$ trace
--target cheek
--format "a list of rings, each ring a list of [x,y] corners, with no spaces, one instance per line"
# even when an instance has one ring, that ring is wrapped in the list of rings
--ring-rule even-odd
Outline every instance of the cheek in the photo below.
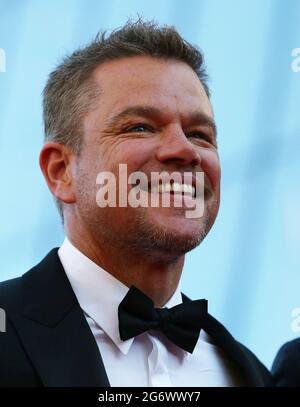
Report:
[[[148,140],[138,140],[127,140],[119,144],[114,150],[111,161],[112,163],[113,161],[116,167],[120,163],[127,164],[128,170],[133,171],[139,170],[147,162],[154,156],[154,152],[152,151],[152,147]]]
[[[205,150],[201,153],[202,160],[201,162],[201,166],[206,175],[210,181],[213,188],[215,190],[219,188],[220,182],[221,171],[220,166],[220,162],[218,154],[215,150],[207,150],[209,149]]]

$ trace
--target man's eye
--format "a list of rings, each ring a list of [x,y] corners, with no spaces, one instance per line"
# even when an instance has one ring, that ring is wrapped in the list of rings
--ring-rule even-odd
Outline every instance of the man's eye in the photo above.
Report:
[[[133,126],[132,126],[126,129],[126,131],[131,132],[139,132],[150,131],[150,127],[142,124],[138,124]]]
[[[193,138],[204,140],[212,144],[214,144],[211,138],[208,134],[201,132],[193,132],[187,135],[190,137],[195,137]]]

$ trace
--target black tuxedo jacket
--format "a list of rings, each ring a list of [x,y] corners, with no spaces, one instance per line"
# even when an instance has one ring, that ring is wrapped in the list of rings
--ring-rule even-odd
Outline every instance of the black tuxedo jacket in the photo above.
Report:
[[[274,377],[275,384],[279,387],[286,386],[295,386],[300,387],[300,338],[285,343],[278,352],[273,364],[272,368],[272,372]]]
[[[110,385],[99,349],[74,293],[57,254],[57,249],[53,249],[40,263],[21,277],[0,283],[0,307],[6,311],[6,332],[0,334],[0,386],[84,386],[109,387]],[[208,315],[203,327],[212,337],[216,345],[220,346],[234,363],[246,385],[253,386],[267,386],[272,385],[271,376],[266,369],[250,351],[236,341],[223,326],[212,317]],[[191,300],[183,294],[183,301]]]

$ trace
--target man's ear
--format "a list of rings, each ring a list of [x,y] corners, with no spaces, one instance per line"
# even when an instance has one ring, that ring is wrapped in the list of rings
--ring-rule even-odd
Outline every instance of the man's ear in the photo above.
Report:
[[[75,196],[72,168],[72,162],[73,154],[67,146],[56,142],[47,142],[43,147],[40,153],[39,163],[44,176],[49,188],[54,196],[61,201],[65,203],[73,203],[76,201]]]

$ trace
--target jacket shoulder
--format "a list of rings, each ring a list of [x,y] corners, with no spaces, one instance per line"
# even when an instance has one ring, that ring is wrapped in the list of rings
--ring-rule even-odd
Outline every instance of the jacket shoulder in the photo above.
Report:
[[[0,283],[0,308],[2,308],[5,312],[12,311],[16,311],[16,310],[19,306],[20,299],[21,293],[21,277],[17,277],[9,280],[4,281]]]
[[[279,350],[274,360],[272,368],[272,372],[276,386],[280,387],[287,386],[300,386],[300,337],[291,341],[285,343]]]
[[[24,288],[31,280],[35,280],[35,276],[51,267],[53,262],[52,259],[56,257],[56,253],[57,249],[53,249],[41,262],[26,272],[23,276],[0,282],[0,387],[5,386],[38,386],[42,384],[22,343],[18,332],[14,323],[22,317],[26,303],[26,298],[24,298]],[[38,287],[30,292],[29,298],[38,294]],[[42,275],[39,280],[43,280]]]
[[[295,356],[293,357],[297,356],[300,357],[300,338],[297,338],[290,341],[289,341],[282,345],[278,352],[278,356],[280,354],[291,353]]]
[[[1,308],[8,312],[11,311],[16,311],[22,308],[21,304],[23,287],[27,280],[31,280],[31,276],[38,274],[43,270],[51,268],[56,267],[57,259],[57,254],[58,248],[54,248],[37,264],[30,269],[21,276],[6,281],[0,282],[0,308]]]
[[[13,321],[14,317],[20,313],[21,307],[21,277],[8,280],[0,283],[0,311],[1,315],[0,338],[0,387],[13,386],[35,386],[39,381],[24,350],[14,326]]]

